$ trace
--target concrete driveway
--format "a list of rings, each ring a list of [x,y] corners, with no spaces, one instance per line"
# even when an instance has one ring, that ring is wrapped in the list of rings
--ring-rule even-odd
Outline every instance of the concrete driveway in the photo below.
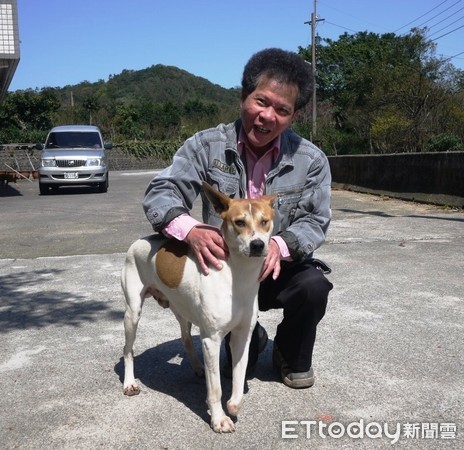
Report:
[[[139,204],[153,172],[113,172],[108,194],[99,194],[87,189],[65,189],[49,196],[39,196],[37,183],[21,182],[15,187],[0,188],[0,448],[95,449],[252,449],[315,448],[319,449],[388,448],[446,449],[464,449],[464,298],[463,294],[464,252],[464,212],[343,191],[333,192],[333,219],[327,244],[316,253],[334,268],[330,278],[334,285],[327,314],[320,326],[315,352],[316,385],[308,390],[291,390],[280,383],[271,367],[272,342],[261,356],[255,377],[247,382],[247,392],[235,434],[219,436],[210,430],[205,401],[206,392],[204,381],[196,378],[184,356],[177,323],[170,312],[147,300],[136,343],[136,375],[142,383],[141,395],[129,398],[122,395],[123,299],[118,280],[126,249],[133,240],[151,232]],[[272,311],[261,314],[260,319],[272,339],[282,312]],[[224,399],[230,392],[230,380],[223,379]],[[200,353],[199,337],[194,340]]]

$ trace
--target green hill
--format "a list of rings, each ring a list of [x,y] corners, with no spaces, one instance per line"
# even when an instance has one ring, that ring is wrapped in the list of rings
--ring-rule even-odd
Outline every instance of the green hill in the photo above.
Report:
[[[195,76],[184,70],[171,66],[166,66],[158,64],[142,70],[124,70],[119,74],[110,76],[108,81],[101,80],[94,83],[85,81],[76,85],[69,85],[56,90],[64,104],[71,102],[71,92],[74,103],[83,102],[91,96],[98,98],[101,103],[118,103],[127,104],[134,101],[147,100],[154,103],[165,103],[170,102],[179,106],[190,100],[200,100],[204,102],[213,102],[222,106],[236,105],[240,97],[240,88],[226,89],[201,77]]]
[[[101,80],[93,83],[85,81],[76,85],[52,89],[59,100],[60,106],[56,113],[55,124],[79,123],[92,123],[101,127],[106,134],[110,134],[116,139],[164,139],[181,138],[200,129],[213,126],[220,122],[229,122],[237,117],[239,110],[240,88],[226,89],[176,67],[160,65],[155,65],[142,70],[124,70],[119,74],[110,76],[108,81]]]
[[[61,87],[47,87],[39,91],[31,89],[9,93],[0,106],[0,142],[31,142],[43,140],[48,130],[54,125],[73,124],[91,124],[99,126],[107,137],[114,141],[171,140],[184,139],[196,131],[216,125],[221,122],[230,122],[239,115],[240,88],[227,89],[175,67],[160,65],[155,65],[142,70],[124,70],[119,74],[110,76],[108,80],[93,82],[84,81],[78,84]]]

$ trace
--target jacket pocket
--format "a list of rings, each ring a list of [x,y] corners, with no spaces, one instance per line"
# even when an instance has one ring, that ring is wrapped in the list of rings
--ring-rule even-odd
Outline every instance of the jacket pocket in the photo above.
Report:
[[[298,204],[302,197],[303,192],[303,188],[298,189],[294,189],[289,191],[281,192],[277,193],[277,206],[279,213],[282,217],[287,219],[289,225],[294,217],[297,210]]]
[[[240,186],[239,177],[231,175],[226,175],[221,171],[213,169],[209,174],[210,179],[209,182],[213,187],[229,197],[233,198],[237,198],[239,195],[239,184]]]

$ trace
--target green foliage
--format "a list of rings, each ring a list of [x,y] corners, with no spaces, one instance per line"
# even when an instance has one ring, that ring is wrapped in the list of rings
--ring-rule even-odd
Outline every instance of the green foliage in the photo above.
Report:
[[[94,124],[100,126],[104,135],[113,141],[130,140],[168,140],[177,139],[205,127],[214,126],[221,122],[228,122],[236,118],[240,96],[239,89],[225,89],[206,80],[174,67],[158,65],[139,71],[124,70],[121,74],[110,76],[107,82],[100,80],[95,83],[85,81],[77,85],[51,89],[19,91],[9,94],[4,103],[0,104],[0,137],[23,141],[30,130],[49,130],[53,125],[74,124]]]
[[[398,111],[391,109],[379,110],[381,111],[374,115],[371,127],[371,132],[372,146],[376,149],[375,153],[391,153],[402,152],[407,144],[404,138],[408,135],[408,131],[412,126],[412,120],[404,117]]]
[[[436,135],[430,139],[426,146],[426,151],[431,152],[436,152],[459,151],[464,151],[463,141],[457,136],[453,134],[445,133],[444,134]]]
[[[52,125],[52,119],[53,115],[59,108],[59,99],[53,89],[43,89],[40,93],[32,90],[19,91],[7,95],[4,103],[0,105],[0,131],[9,128],[15,128],[23,131],[38,130],[48,130]]]
[[[461,147],[464,139],[464,71],[454,68],[448,61],[435,57],[435,44],[426,38],[427,30],[416,29],[404,35],[368,33],[342,34],[337,41],[327,39],[317,49],[317,127],[313,137],[312,104],[301,112],[293,127],[296,131],[317,144],[328,154],[381,153],[425,151],[444,151]],[[175,67],[154,65],[141,71],[127,70],[94,83],[86,81],[73,86],[20,91],[8,94],[0,107],[0,143],[44,141],[43,135],[54,125],[91,123],[99,126],[107,140],[122,142],[136,156],[147,154],[162,158],[170,158],[172,150],[178,148],[178,143],[199,130],[233,121],[239,116],[240,90],[223,88]],[[311,48],[300,48],[300,53],[307,61],[311,60]]]
[[[175,153],[182,144],[182,141],[178,140],[172,141],[127,141],[115,144],[115,146],[123,150],[128,155],[141,159],[149,157],[154,157],[167,164],[171,162]]]
[[[328,139],[334,146],[334,133],[328,133],[326,128],[335,128],[340,136],[357,136],[358,153],[366,151],[373,153],[422,151],[431,134],[439,134],[451,129],[461,136],[463,132],[463,122],[455,105],[457,96],[462,99],[464,72],[456,69],[446,61],[435,57],[435,43],[426,39],[426,30],[413,29],[409,34],[399,36],[392,33],[381,35],[365,32],[350,35],[345,33],[336,41],[325,39],[326,45],[318,46],[317,75],[318,103],[323,102],[331,105],[332,121],[318,125],[318,140]],[[300,49],[300,54],[306,59],[311,61],[310,48]]]
[[[323,128],[319,134],[320,142],[320,147],[329,155],[343,155],[369,153],[365,143],[361,140],[357,134],[351,131],[343,129],[327,128]]]
[[[42,130],[20,130],[15,127],[10,127],[6,128],[0,127],[0,144],[17,143],[44,143],[47,135],[48,131]]]

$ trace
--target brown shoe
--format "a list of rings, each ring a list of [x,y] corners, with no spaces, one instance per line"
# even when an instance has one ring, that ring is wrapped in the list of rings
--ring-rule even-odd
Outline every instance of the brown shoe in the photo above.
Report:
[[[298,389],[308,388],[314,385],[315,379],[314,372],[312,367],[306,372],[292,372],[292,371],[282,356],[278,348],[274,342],[273,353],[273,363],[275,367],[279,372],[282,382],[287,386],[291,388]]]

